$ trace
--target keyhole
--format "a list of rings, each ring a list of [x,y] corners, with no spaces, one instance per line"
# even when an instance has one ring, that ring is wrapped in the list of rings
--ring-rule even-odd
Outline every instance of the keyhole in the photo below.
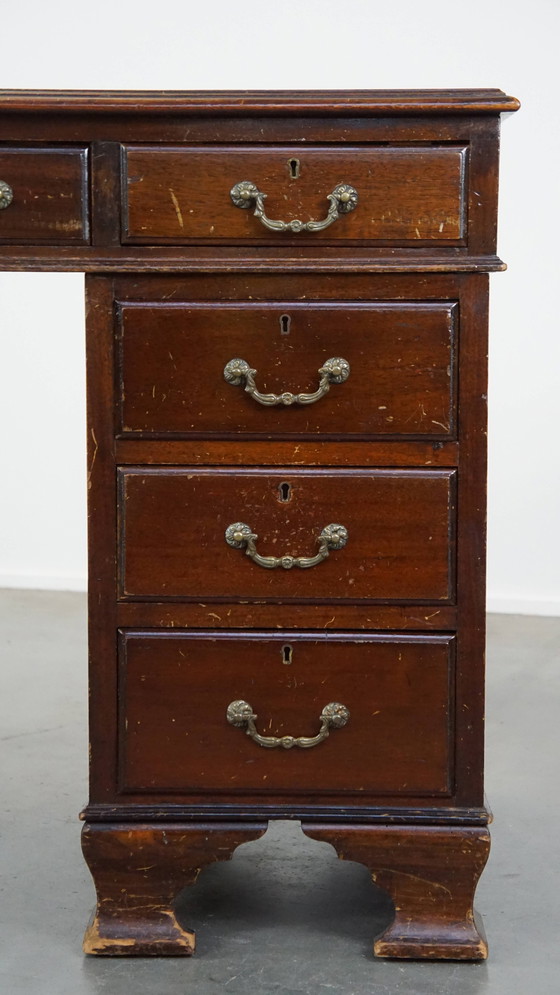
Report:
[[[290,330],[291,320],[290,315],[285,314],[280,317],[280,326],[281,334],[289,334]]]
[[[282,647],[282,660],[283,664],[287,665],[292,663],[293,647],[289,644],[287,644]]]
[[[286,482],[280,483],[278,488],[279,494],[279,501],[284,503],[291,500],[291,487],[290,483]]]
[[[293,158],[288,161],[288,166],[289,164],[291,178],[298,178],[299,174],[300,166],[300,162],[297,158]]]

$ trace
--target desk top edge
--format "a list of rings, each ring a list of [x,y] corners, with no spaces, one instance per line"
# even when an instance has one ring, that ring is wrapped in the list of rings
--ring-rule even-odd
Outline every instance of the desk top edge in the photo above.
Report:
[[[334,115],[354,113],[358,115],[480,113],[499,113],[516,111],[520,105],[518,100],[497,89],[372,90],[243,91],[141,91],[23,90],[0,90],[0,112],[69,114],[73,113],[144,114],[237,115],[303,113]]]

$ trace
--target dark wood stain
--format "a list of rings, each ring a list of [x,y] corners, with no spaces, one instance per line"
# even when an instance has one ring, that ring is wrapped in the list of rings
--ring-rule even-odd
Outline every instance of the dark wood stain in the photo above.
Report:
[[[300,174],[296,182],[286,170],[286,162],[293,153],[293,147],[267,148],[257,147],[240,148],[123,148],[123,182],[126,186],[123,243],[181,243],[200,238],[223,242],[254,239],[274,245],[280,235],[267,231],[249,209],[234,208],[229,191],[239,181],[250,180],[267,196],[266,211],[270,217],[285,220],[323,220],[329,206],[327,196],[341,183],[350,183],[358,192],[359,200],[355,211],[339,217],[326,234],[305,232],[299,239],[306,242],[349,240],[408,242],[433,242],[459,244],[464,236],[464,180],[468,149],[463,147],[327,148],[298,150]]]
[[[452,689],[454,685],[454,636],[430,635],[290,635],[294,658],[289,668],[284,667],[280,651],[287,638],[285,633],[209,633],[123,631],[121,639],[120,724],[121,792],[228,795],[299,794],[306,797],[337,792],[360,794],[364,799],[385,795],[452,795]],[[351,711],[347,727],[333,731],[319,749],[261,749],[242,730],[223,723],[227,705],[240,697],[249,701],[258,717],[257,728],[266,736],[314,736],[318,730],[320,710],[331,701],[341,701]],[[158,752],[152,748],[155,738],[160,742]]]
[[[269,818],[298,818],[309,837],[331,843],[342,858],[363,862],[395,903],[395,921],[374,944],[376,956],[474,960],[486,957],[486,941],[473,915],[473,894],[490,847],[483,790],[486,373],[489,272],[505,268],[496,254],[499,115],[520,105],[499,90],[122,93],[0,91],[0,179],[14,187],[14,203],[0,213],[0,268],[7,270],[81,270],[87,273],[90,736],[90,791],[82,845],[97,888],[98,905],[84,942],[86,953],[105,955],[191,955],[195,936],[174,918],[174,899],[210,861],[228,859],[239,844],[262,836]],[[332,186],[347,181],[359,190],[359,207],[322,233],[277,235],[231,203],[229,190],[243,178],[260,185],[271,218],[323,218]],[[252,365],[261,391],[313,391],[321,364],[332,355],[349,360],[351,376],[311,407],[265,408],[223,379],[223,365],[237,355]],[[332,521],[347,525],[350,541],[311,570],[264,570],[224,541],[225,527],[244,520],[255,530],[262,555],[313,555],[319,530]],[[314,736],[324,704],[339,700],[350,709],[350,721],[313,749],[264,749],[226,721],[226,706],[239,697],[251,702],[262,734]]]
[[[121,564],[120,594],[128,599],[213,600],[348,601],[454,601],[455,470],[309,470],[211,469],[210,468],[131,468],[119,472],[119,500]],[[311,569],[265,569],[255,564],[240,550],[227,546],[224,535],[227,526],[245,521],[258,536],[257,549],[265,556],[314,556],[320,531],[332,522],[346,526],[349,536],[346,547],[332,551],[325,561]],[[277,504],[277,487],[285,479],[291,483],[294,495],[287,508]]]
[[[13,189],[13,200],[10,206],[0,212],[0,245],[11,243],[51,243],[55,245],[69,243],[86,244],[89,239],[88,148],[40,148],[7,147],[0,144],[0,178]]]
[[[312,439],[328,436],[338,439],[393,436],[453,438],[456,418],[454,391],[459,309],[457,303],[305,303],[295,301],[276,304],[235,304],[230,302],[201,304],[123,304],[119,307],[117,330],[121,351],[121,434],[149,437],[250,437]],[[350,364],[350,377],[344,384],[332,384],[328,394],[312,405],[273,408],[266,411],[242,389],[225,383],[223,369],[229,360],[240,356],[256,369],[257,387],[265,393],[312,392],[318,388],[320,367],[328,358],[343,356]],[[283,333],[279,318],[287,315],[290,319],[290,334]]]

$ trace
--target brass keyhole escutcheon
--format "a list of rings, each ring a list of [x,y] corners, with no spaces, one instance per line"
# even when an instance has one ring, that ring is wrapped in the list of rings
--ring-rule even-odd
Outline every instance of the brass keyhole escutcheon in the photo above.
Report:
[[[299,177],[300,167],[300,160],[296,158],[292,158],[288,161],[288,165],[290,170],[290,175],[293,180]]]

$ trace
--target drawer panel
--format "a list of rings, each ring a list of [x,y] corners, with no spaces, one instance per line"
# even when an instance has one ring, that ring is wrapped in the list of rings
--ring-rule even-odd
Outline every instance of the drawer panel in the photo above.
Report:
[[[454,594],[455,470],[260,470],[136,467],[119,470],[120,570],[120,596],[128,599],[218,601],[253,599],[291,601],[452,601]],[[323,561],[303,570],[290,562],[271,570],[250,559],[241,543],[237,549],[226,543],[225,531],[232,523],[244,523],[254,536],[257,554],[267,557],[314,557],[320,553],[320,532],[332,523],[346,527],[349,539],[343,548],[333,548]]]
[[[379,437],[400,435],[409,438],[448,438],[455,433],[455,354],[459,304],[452,302],[399,302],[304,304],[291,301],[271,304],[229,303],[120,304],[116,327],[120,346],[120,434],[190,437],[241,435],[254,438]],[[351,369],[345,382],[328,382],[328,392],[312,403],[263,404],[248,393],[246,377],[227,383],[223,372],[230,359],[242,359],[256,372],[252,376],[259,394],[314,394],[322,384],[320,370],[328,359],[342,357]]]
[[[5,148],[0,148],[0,179],[9,185],[13,192],[13,200],[8,207],[0,211],[0,244],[14,242],[78,243],[83,244],[89,241],[88,161],[86,148]]]
[[[405,245],[421,243],[451,245],[464,245],[466,217],[465,179],[467,148],[459,145],[403,146],[371,146],[341,147],[251,146],[229,148],[124,146],[123,151],[123,241],[131,243],[160,243],[179,244],[190,240],[255,241],[283,243],[288,237],[303,242],[355,240]],[[247,210],[234,206],[229,192],[240,181],[251,181],[265,196],[265,213],[274,220],[324,220],[329,207],[328,195],[340,184],[350,184],[358,193],[358,206],[348,214],[341,214],[325,231],[291,233],[268,230],[254,214],[254,202]]]
[[[299,793],[310,795],[333,792],[398,795],[451,794],[453,728],[454,639],[453,635],[324,635],[292,633],[237,633],[139,632],[122,630],[120,637],[119,703],[120,715],[119,758],[121,790],[126,792]],[[315,737],[319,731],[321,710],[332,701],[344,704],[350,713],[346,726],[331,729],[328,737],[314,747],[270,748],[258,745],[242,728],[227,723],[227,705],[240,699],[248,702],[256,716],[256,733],[267,736]]]

